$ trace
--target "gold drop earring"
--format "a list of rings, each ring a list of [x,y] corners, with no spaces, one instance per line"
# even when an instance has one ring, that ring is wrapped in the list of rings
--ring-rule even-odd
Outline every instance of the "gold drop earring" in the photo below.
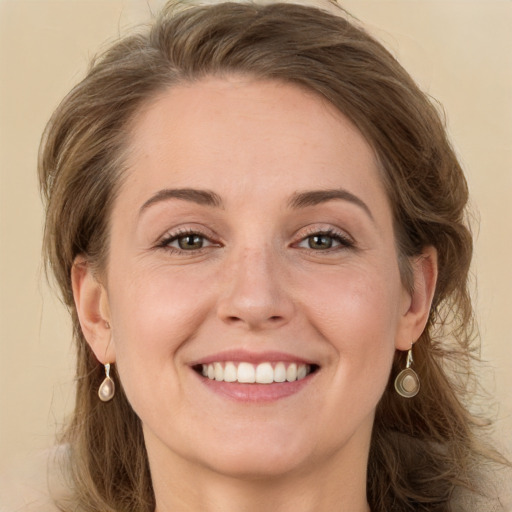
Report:
[[[100,399],[104,402],[108,402],[114,397],[115,391],[115,384],[110,375],[110,364],[108,363],[104,365],[105,369],[105,378],[101,384],[98,390],[98,395]]]
[[[418,394],[420,387],[420,381],[418,376],[411,366],[413,362],[412,349],[412,345],[408,352],[407,357],[406,368],[401,371],[396,377],[394,385],[398,394],[405,398],[412,398]]]

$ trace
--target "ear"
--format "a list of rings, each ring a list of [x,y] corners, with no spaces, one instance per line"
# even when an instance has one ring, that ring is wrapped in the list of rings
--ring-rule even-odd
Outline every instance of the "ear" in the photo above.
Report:
[[[399,350],[409,350],[411,346],[421,335],[429,318],[430,310],[435,291],[438,273],[438,263],[437,252],[435,248],[431,246],[427,246],[423,250],[421,254],[410,259],[410,263],[413,273],[414,287],[412,292],[408,291],[404,289],[400,322],[395,343],[395,347]]]
[[[83,334],[99,362],[103,364],[115,362],[115,349],[112,337],[109,302],[106,289],[98,280],[86,259],[82,256],[78,256],[74,261],[71,272],[72,288],[77,312]]]

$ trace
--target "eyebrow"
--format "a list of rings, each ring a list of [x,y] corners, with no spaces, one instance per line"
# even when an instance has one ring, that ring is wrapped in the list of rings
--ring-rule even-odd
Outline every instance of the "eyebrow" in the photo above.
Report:
[[[294,193],[288,202],[288,208],[297,209],[313,206],[334,200],[338,200],[347,201],[354,204],[359,207],[374,221],[371,211],[364,201],[357,196],[343,189],[328,189],[324,190],[314,190]],[[213,191],[188,188],[181,189],[164,189],[159,191],[147,200],[140,209],[139,216],[148,208],[157,203],[166,201],[170,199],[175,199],[187,201],[206,206],[222,208],[223,204],[221,197]]]
[[[290,208],[294,209],[305,208],[311,206],[315,206],[319,204],[334,200],[338,200],[347,201],[359,207],[374,221],[374,218],[370,209],[364,201],[357,196],[344,189],[328,189],[324,190],[314,190],[294,193],[288,204]]]
[[[147,200],[140,209],[139,214],[140,215],[147,209],[154,204],[172,199],[182,200],[192,202],[201,205],[221,208],[223,205],[222,201],[219,195],[212,191],[187,188],[181,189],[164,189],[159,191]]]

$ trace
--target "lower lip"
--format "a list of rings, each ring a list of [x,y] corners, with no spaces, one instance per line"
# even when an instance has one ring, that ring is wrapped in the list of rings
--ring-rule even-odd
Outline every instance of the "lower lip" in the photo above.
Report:
[[[226,398],[237,401],[250,403],[259,402],[263,403],[276,401],[293,395],[298,393],[312,381],[316,372],[314,372],[300,380],[289,382],[266,384],[259,384],[253,383],[249,384],[239,383],[235,382],[231,383],[209,379],[197,374],[202,383],[207,386],[210,390]]]

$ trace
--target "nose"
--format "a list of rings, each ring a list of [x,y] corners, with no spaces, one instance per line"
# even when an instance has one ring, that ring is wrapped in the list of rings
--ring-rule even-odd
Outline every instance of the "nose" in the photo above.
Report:
[[[230,263],[226,267],[226,272],[223,276],[222,292],[218,304],[218,316],[223,322],[251,330],[259,330],[276,328],[287,324],[293,316],[295,307],[290,292],[290,288],[287,284],[287,268],[272,251],[270,247],[263,249],[245,249],[231,259]]]

